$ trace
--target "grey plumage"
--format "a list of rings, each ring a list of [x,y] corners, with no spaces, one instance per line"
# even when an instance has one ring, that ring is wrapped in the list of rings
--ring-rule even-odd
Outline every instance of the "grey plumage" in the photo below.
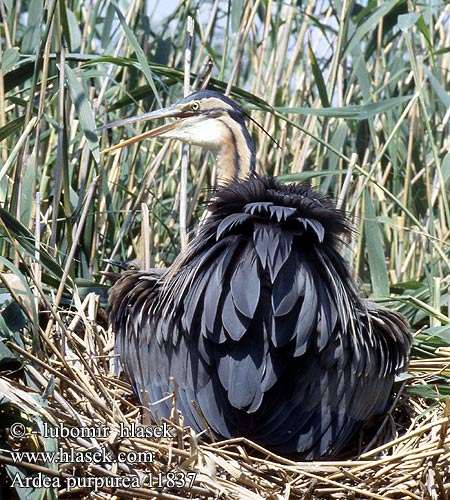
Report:
[[[210,213],[185,253],[179,256],[169,270],[125,271],[111,290],[109,315],[124,368],[142,402],[149,403],[155,416],[169,418],[172,401],[166,397],[177,387],[177,407],[183,413],[186,424],[201,432],[206,421],[212,434],[218,438],[247,437],[278,452],[296,452],[305,458],[331,457],[337,455],[361,424],[372,415],[383,413],[388,405],[395,376],[407,368],[411,339],[407,323],[401,315],[359,298],[345,261],[340,253],[341,239],[348,229],[344,214],[326,198],[300,184],[282,185],[272,179],[253,175],[245,180],[236,180],[218,190],[209,208]]]

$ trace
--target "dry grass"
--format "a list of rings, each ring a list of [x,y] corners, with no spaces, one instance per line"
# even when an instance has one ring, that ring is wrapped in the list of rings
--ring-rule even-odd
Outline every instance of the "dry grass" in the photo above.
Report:
[[[36,499],[125,498],[324,498],[443,499],[450,495],[449,445],[450,343],[448,310],[450,274],[450,213],[448,195],[450,176],[448,75],[450,53],[449,6],[424,2],[302,2],[292,1],[182,2],[162,20],[154,23],[143,1],[132,0],[123,18],[110,1],[51,0],[21,2],[0,2],[2,22],[0,57],[0,279],[0,465],[0,494]],[[405,313],[415,334],[411,366],[401,392],[374,441],[363,439],[360,452],[341,462],[304,462],[278,457],[244,441],[206,444],[174,421],[174,439],[124,439],[117,434],[120,424],[148,424],[127,383],[114,374],[113,336],[107,329],[104,310],[106,289],[98,272],[105,269],[102,257],[124,259],[140,255],[147,266],[170,264],[179,250],[180,229],[194,227],[215,177],[208,158],[193,150],[186,183],[180,183],[179,148],[153,141],[134,146],[119,156],[100,157],[99,150],[133,132],[125,129],[98,136],[94,127],[180,97],[187,14],[197,17],[193,48],[191,87],[203,85],[230,93],[282,146],[277,149],[260,129],[251,127],[257,148],[258,170],[289,180],[310,180],[318,190],[329,193],[348,213],[358,233],[349,244],[347,256],[366,294]],[[11,451],[54,450],[152,452],[152,462],[134,464],[129,462],[62,464],[30,460],[16,468]],[[109,488],[72,490],[65,495],[66,478],[137,477],[141,488]],[[110,430],[104,439],[59,439],[41,437],[44,421],[70,428],[105,426]],[[24,480],[40,472],[59,481],[59,487],[10,489],[5,480],[17,473]],[[154,482],[172,472],[196,472],[193,489],[159,488]],[[9,432],[14,422],[24,423],[27,435],[15,440]],[[153,489],[142,479],[153,473]]]
[[[188,498],[259,499],[291,499],[371,498],[376,499],[444,499],[450,491],[450,436],[448,432],[450,421],[450,405],[417,397],[398,396],[385,420],[377,423],[380,428],[370,446],[357,457],[341,461],[304,462],[275,455],[252,443],[239,439],[209,444],[204,442],[189,429],[181,427],[177,415],[169,424],[174,438],[147,438],[120,436],[120,424],[128,428],[134,422],[137,427],[149,425],[148,415],[138,406],[128,383],[114,374],[113,336],[102,324],[102,316],[96,296],[90,294],[74,311],[64,314],[59,311],[55,323],[69,326],[56,329],[49,337],[41,332],[46,347],[39,357],[11,343],[7,345],[30,361],[23,368],[27,377],[42,392],[51,383],[54,387],[45,405],[41,407],[30,397],[33,392],[22,383],[22,373],[16,373],[12,380],[0,379],[0,390],[18,412],[28,420],[26,437],[19,439],[9,438],[10,449],[25,451],[52,449],[39,435],[30,433],[39,421],[40,433],[45,420],[50,427],[63,425],[66,429],[107,428],[102,436],[90,439],[77,436],[58,439],[57,450],[83,452],[104,449],[120,460],[115,463],[71,463],[57,468],[45,462],[15,464],[34,474],[41,472],[51,477],[57,477],[60,485],[59,498],[129,499],[135,498],[184,499]],[[429,375],[449,370],[450,352],[446,351],[430,362],[412,361],[410,386],[420,386]],[[139,487],[132,487],[125,477],[139,477]],[[187,481],[185,487],[171,486],[170,479]],[[1,454],[0,461],[6,464],[13,464],[6,454]],[[389,441],[374,448],[374,443],[382,443],[387,436],[393,436]],[[115,478],[114,486],[109,488],[106,478]],[[191,479],[186,473],[196,473],[192,485],[187,486]],[[148,488],[149,475],[153,476],[153,488]],[[56,354],[61,350],[64,342],[65,358]],[[132,453],[141,453],[134,464]],[[168,486],[162,487],[161,481],[169,481]]]

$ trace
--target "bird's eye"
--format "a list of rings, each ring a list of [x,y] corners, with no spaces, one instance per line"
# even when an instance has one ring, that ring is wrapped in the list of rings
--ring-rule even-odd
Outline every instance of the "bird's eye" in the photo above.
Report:
[[[191,103],[191,110],[193,111],[197,111],[199,108],[199,103],[195,101]]]

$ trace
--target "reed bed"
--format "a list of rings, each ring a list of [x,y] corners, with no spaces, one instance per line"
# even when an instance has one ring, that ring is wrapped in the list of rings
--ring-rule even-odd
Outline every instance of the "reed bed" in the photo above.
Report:
[[[113,334],[102,325],[96,313],[98,305],[97,297],[92,293],[70,313],[70,318],[58,311],[58,321],[69,326],[63,331],[68,343],[65,359],[42,360],[11,342],[7,344],[10,349],[22,355],[28,362],[23,366],[24,373],[8,379],[0,379],[0,391],[16,415],[21,417],[27,428],[25,436],[19,439],[9,436],[8,443],[12,451],[58,450],[76,454],[105,450],[111,463],[88,462],[84,459],[56,467],[54,462],[42,460],[25,463],[14,462],[8,453],[0,454],[0,463],[19,468],[31,475],[45,474],[59,482],[59,498],[159,498],[163,499],[202,498],[252,499],[357,498],[392,499],[446,498],[450,487],[450,437],[448,431],[450,420],[450,404],[419,397],[408,397],[400,391],[384,421],[377,424],[381,430],[367,449],[356,454],[354,449],[346,460],[306,462],[290,457],[278,456],[255,444],[242,439],[211,443],[206,442],[187,428],[183,428],[177,414],[167,424],[172,437],[148,438],[127,435],[126,429],[151,426],[145,411],[138,406],[129,384],[114,373]],[[448,354],[431,364],[412,362],[410,373],[431,371],[438,373],[448,369],[450,358]],[[57,438],[45,437],[44,421],[48,427],[74,429],[72,435]],[[102,436],[79,436],[80,429],[103,429]],[[420,388],[424,382],[423,375],[413,375],[408,385]],[[45,403],[34,398],[38,393],[47,392]],[[34,391],[22,382],[22,374],[33,385]],[[54,341],[47,338],[49,351],[55,349]]]
[[[1,2],[0,93],[0,406],[0,496],[16,498],[224,498],[313,499],[317,498],[440,499],[450,495],[449,460],[450,297],[449,190],[450,173],[449,110],[450,5],[413,1],[353,2],[236,1],[182,2],[161,8],[157,2],[120,2],[65,0]],[[195,19],[188,79],[191,89],[205,87],[229,93],[264,130],[249,122],[256,147],[258,172],[274,175],[284,182],[307,182],[332,196],[347,213],[355,231],[343,250],[358,278],[363,294],[405,314],[415,335],[410,369],[398,382],[390,411],[353,445],[342,461],[305,462],[273,454],[243,440],[210,443],[183,427],[179,414],[168,421],[172,436],[149,438],[120,436],[121,426],[150,426],[149,414],[137,404],[128,382],[117,373],[113,334],[107,327],[106,312],[109,283],[103,272],[110,270],[103,258],[125,260],[139,256],[146,267],[169,266],[201,218],[215,182],[215,170],[209,154],[192,149],[189,162],[180,167],[180,147],[157,140],[136,144],[117,155],[101,155],[101,150],[145,128],[145,124],[102,133],[95,129],[106,122],[166,105],[183,96],[188,17]],[[12,452],[71,451],[81,461],[21,460]],[[45,437],[45,425],[76,429],[68,437]],[[104,435],[89,437],[74,436],[78,428],[104,429]],[[87,461],[87,452],[107,453],[104,461]],[[19,423],[24,436],[12,436],[10,426]],[[42,477],[55,481],[45,486]],[[41,484],[26,483],[40,477]]]

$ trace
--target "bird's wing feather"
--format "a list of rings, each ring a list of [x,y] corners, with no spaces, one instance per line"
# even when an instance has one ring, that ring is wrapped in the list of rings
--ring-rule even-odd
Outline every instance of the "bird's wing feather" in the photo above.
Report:
[[[386,408],[395,374],[407,366],[410,340],[406,325],[400,316],[373,305],[364,305],[357,297],[346,265],[338,250],[340,236],[345,230],[345,219],[326,200],[303,186],[281,186],[270,179],[254,178],[220,190],[210,209],[210,215],[185,253],[176,260],[170,271],[150,285],[151,279],[129,286],[114,303],[112,316],[125,369],[138,390],[146,390],[153,401],[171,392],[174,379],[178,388],[177,405],[185,417],[185,422],[200,431],[207,425],[216,436],[228,437],[245,436],[282,452],[299,452],[305,457],[311,458],[336,454],[363,419]],[[164,417],[170,414],[170,400],[160,407]],[[136,298],[139,291],[145,298]]]

